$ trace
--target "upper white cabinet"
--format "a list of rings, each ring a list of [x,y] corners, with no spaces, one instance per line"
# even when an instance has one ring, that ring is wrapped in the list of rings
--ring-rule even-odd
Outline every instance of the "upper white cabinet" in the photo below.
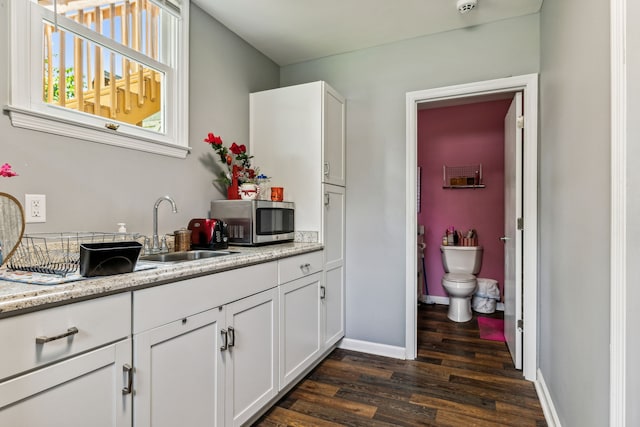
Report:
[[[324,126],[323,145],[323,182],[334,185],[345,186],[346,182],[346,166],[345,157],[346,149],[345,140],[345,102],[344,98],[328,85],[324,83],[323,110],[323,122]]]
[[[323,195],[322,184],[326,183],[341,186],[345,185],[345,99],[326,83],[321,81],[254,93],[250,95],[250,153],[255,156],[254,164],[260,166],[261,171],[272,177],[271,185],[283,186],[285,199],[296,203],[296,230],[311,231],[320,231],[322,236]]]

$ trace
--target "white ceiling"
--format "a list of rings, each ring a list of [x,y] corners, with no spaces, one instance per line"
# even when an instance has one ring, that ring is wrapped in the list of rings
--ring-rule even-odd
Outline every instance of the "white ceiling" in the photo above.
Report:
[[[281,66],[426,35],[505,19],[538,12],[543,0],[478,0],[477,8],[465,14],[459,14],[455,0],[191,0],[196,4],[268,57]]]

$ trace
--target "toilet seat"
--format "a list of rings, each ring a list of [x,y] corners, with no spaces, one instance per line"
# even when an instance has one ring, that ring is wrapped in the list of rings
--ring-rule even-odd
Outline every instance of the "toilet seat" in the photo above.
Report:
[[[476,276],[466,273],[447,273],[443,276],[443,280],[454,283],[465,283],[469,282],[476,281]]]

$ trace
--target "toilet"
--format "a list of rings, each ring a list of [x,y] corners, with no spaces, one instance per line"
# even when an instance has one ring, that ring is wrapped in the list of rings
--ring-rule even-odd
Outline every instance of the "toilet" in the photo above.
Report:
[[[480,270],[482,263],[483,248],[480,246],[444,246],[440,246],[443,265],[446,274],[442,277],[442,284],[450,299],[448,314],[449,319],[456,322],[466,322],[472,319],[471,303],[471,299],[477,287],[477,282],[476,275]]]

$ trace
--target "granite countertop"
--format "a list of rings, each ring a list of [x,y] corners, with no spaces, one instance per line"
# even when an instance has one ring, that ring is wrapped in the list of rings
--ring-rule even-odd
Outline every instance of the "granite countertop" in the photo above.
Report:
[[[258,247],[244,247],[230,246],[229,250],[237,252],[227,256],[176,263],[143,263],[154,268],[124,274],[91,278],[55,285],[36,285],[4,280],[0,280],[0,317],[5,317],[52,306],[105,295],[169,283],[194,277],[271,261],[295,255],[321,250],[323,246],[319,243],[284,243]]]

